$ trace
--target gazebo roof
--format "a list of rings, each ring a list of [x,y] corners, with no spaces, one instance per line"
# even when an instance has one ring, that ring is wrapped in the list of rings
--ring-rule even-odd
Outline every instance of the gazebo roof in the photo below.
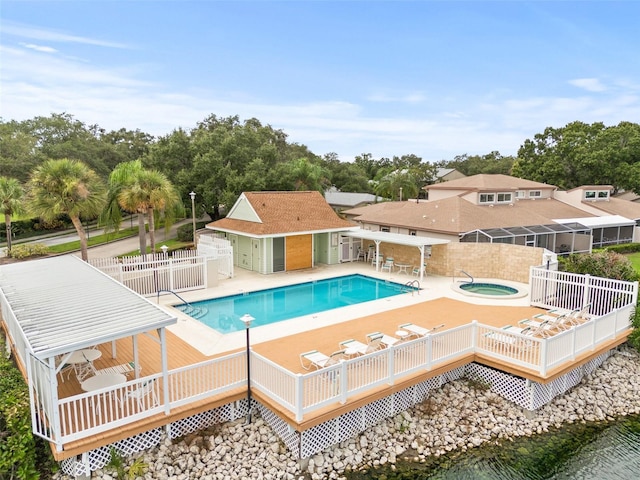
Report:
[[[42,360],[57,355],[164,327],[176,323],[176,318],[148,300],[73,255],[62,256],[7,265],[0,268],[0,290],[7,300],[28,343],[27,350],[31,350],[36,357]]]

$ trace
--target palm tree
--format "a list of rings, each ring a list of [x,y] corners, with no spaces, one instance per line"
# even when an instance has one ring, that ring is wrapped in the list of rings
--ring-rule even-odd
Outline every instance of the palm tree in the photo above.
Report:
[[[376,194],[393,199],[397,193],[401,202],[405,198],[412,198],[416,196],[418,192],[418,188],[417,183],[414,177],[411,173],[404,171],[394,171],[381,178],[375,189]]]
[[[174,187],[163,173],[153,170],[143,170],[137,172],[132,182],[125,186],[118,195],[118,202],[123,209],[131,212],[135,211],[141,214],[147,214],[151,252],[155,252],[155,214],[161,212],[169,224],[174,218],[174,214],[180,205],[180,199]],[[140,248],[143,256],[146,252],[146,241],[141,240]]]
[[[145,214],[148,218],[150,242],[152,251],[155,251],[155,225],[156,215],[159,211],[164,215],[167,226],[171,223],[182,206],[178,195],[171,183],[164,174],[154,170],[145,170],[140,160],[120,163],[113,171],[109,178],[109,197],[107,206],[100,220],[106,225],[118,229],[121,219],[120,209],[138,214],[139,240],[139,248],[142,255],[146,255],[146,243]]]
[[[24,212],[23,204],[24,190],[18,179],[1,176],[0,179],[0,203],[5,217],[5,221],[7,244],[7,254],[10,254],[12,246],[11,221],[13,215],[20,214]]]
[[[81,217],[93,218],[101,212],[104,206],[106,197],[106,188],[97,174],[82,162],[65,158],[57,160],[47,160],[32,172],[28,185],[30,200],[30,208],[34,214],[46,220],[53,220],[59,215],[64,214],[68,215],[77,231],[80,242],[81,254],[84,261],[88,261],[87,246],[87,237],[81,221]]]

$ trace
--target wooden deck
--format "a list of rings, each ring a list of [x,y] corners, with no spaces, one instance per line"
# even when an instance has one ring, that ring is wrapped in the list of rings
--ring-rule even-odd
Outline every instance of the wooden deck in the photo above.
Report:
[[[446,329],[467,324],[475,320],[481,323],[499,328],[507,325],[517,325],[518,321],[543,311],[533,307],[509,307],[477,305],[447,298],[434,300],[377,314],[252,345],[254,351],[294,373],[305,373],[300,363],[299,353],[315,349],[328,354],[339,349],[339,342],[351,338],[366,342],[366,333],[377,331],[393,335],[400,324],[408,322],[430,328],[444,323]],[[338,403],[305,416],[302,422],[296,422],[293,414],[254,390],[254,397],[299,431],[305,430],[336,416],[458,367],[474,361],[541,383],[545,383],[625,341],[626,334],[614,341],[608,342],[596,351],[590,352],[553,370],[543,378],[536,372],[518,368],[480,355],[463,355],[438,368],[404,377],[394,385],[374,388],[364,394],[353,397],[344,405]],[[197,402],[173,410],[170,415],[161,414],[90,438],[66,444],[63,452],[53,452],[58,460],[106,445],[142,432],[228,403],[246,397],[246,389],[241,388],[220,396]],[[167,331],[168,368],[173,369],[198,363],[208,358],[172,333]],[[138,337],[138,351],[143,376],[160,372],[160,346],[146,334]],[[133,343],[131,339],[119,340],[116,345],[116,358],[111,357],[112,344],[99,345],[102,355],[94,364],[98,369],[116,365],[133,360]],[[79,383],[72,377],[59,385],[59,394],[61,398],[82,393]]]

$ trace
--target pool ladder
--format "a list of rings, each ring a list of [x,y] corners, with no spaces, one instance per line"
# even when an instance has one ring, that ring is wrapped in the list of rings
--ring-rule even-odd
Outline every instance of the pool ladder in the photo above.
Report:
[[[467,272],[463,270],[459,270],[468,277],[469,277],[470,281],[466,281],[466,283],[474,283],[474,278]]]
[[[205,307],[195,307],[182,298],[182,297],[175,292],[171,290],[158,290],[157,295],[158,301],[161,293],[170,293],[177,297],[178,299],[182,301],[185,308],[181,309],[182,312],[196,319],[200,319],[201,318],[208,313],[208,309]]]
[[[401,289],[401,293],[404,293],[405,290],[404,287],[407,287],[408,291],[410,290],[413,297],[413,293],[417,291],[419,295],[420,289],[420,284],[418,280],[416,279],[417,280],[412,280],[407,282],[403,285]],[[409,287],[413,287],[414,288],[409,288]]]

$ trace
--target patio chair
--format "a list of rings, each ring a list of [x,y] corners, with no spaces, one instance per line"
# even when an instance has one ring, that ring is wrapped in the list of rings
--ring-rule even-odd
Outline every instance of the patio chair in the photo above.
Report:
[[[345,353],[348,353],[350,350],[355,352],[360,355],[364,355],[380,350],[384,347],[379,336],[366,344],[365,344],[357,340],[351,339],[343,341],[339,343],[340,348],[345,349]]]
[[[92,361],[91,361],[85,357],[85,361],[81,363],[74,363],[73,368],[75,372],[76,377],[79,383],[81,383],[88,378],[96,374],[96,370],[94,366]]]
[[[419,277],[420,277],[421,274],[426,275],[426,264],[425,264],[421,266],[414,266],[412,271],[412,275]]]
[[[385,346],[385,347],[389,347],[396,344],[400,342],[398,338],[379,332],[373,332],[366,335],[368,343],[379,340],[381,344]]]
[[[444,324],[438,325],[430,329],[416,325],[412,323],[405,323],[398,326],[398,329],[406,331],[410,333],[409,337],[422,337],[429,334],[433,333],[438,330],[444,327]]]
[[[358,247],[357,254],[357,261],[366,261],[367,255],[367,254],[363,248],[362,247]]]
[[[394,262],[394,258],[392,257],[387,257],[384,262],[380,268],[381,272],[386,270],[390,272],[390,273],[393,272]]]
[[[346,355],[344,350],[340,350],[333,353],[329,356],[316,350],[302,353],[300,356],[301,366],[306,370],[310,370],[311,368],[318,369],[337,364],[341,360],[346,359]]]
[[[67,363],[60,365],[65,356],[66,355],[63,354],[55,356],[57,376],[58,374],[64,384],[65,378],[65,373],[68,380],[71,373],[74,369],[73,365]]]
[[[374,253],[371,258],[371,262],[372,266],[376,266],[376,263],[381,266],[383,264],[384,260],[384,258],[382,254],[378,254],[376,257],[375,253]]]
[[[156,407],[159,403],[158,395],[156,390],[157,384],[156,378],[151,380],[147,381],[132,389],[126,391],[122,400],[123,403],[132,400],[135,402],[139,410],[140,411]]]

